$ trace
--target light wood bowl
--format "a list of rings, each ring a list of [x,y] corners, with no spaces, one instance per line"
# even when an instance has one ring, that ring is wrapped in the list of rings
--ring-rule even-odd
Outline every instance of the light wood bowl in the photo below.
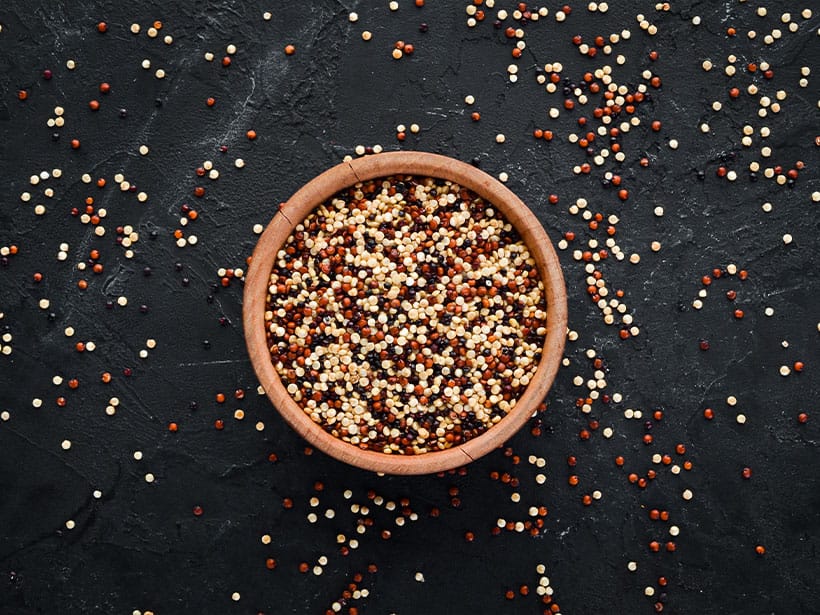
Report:
[[[258,241],[246,277],[244,293],[243,320],[247,348],[257,376],[273,405],[290,425],[310,444],[341,461],[364,469],[391,474],[426,474],[452,469],[469,463],[500,446],[524,425],[544,398],[555,377],[562,355],[566,333],[567,317],[566,289],[557,255],[541,224],[526,205],[512,192],[492,177],[470,165],[445,156],[422,152],[402,151],[367,156],[337,165],[319,175],[299,189],[275,215]],[[267,343],[264,316],[270,275],[276,255],[295,227],[319,204],[338,192],[359,182],[397,174],[433,177],[452,181],[471,190],[495,206],[516,228],[535,260],[545,289],[547,308],[547,331],[540,361],[534,376],[511,412],[481,435],[449,449],[411,456],[363,450],[328,433],[311,419],[287,392],[273,365]]]

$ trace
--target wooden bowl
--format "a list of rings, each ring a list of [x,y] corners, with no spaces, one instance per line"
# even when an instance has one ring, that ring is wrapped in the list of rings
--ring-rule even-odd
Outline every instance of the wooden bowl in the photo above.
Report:
[[[562,355],[566,333],[567,317],[566,291],[558,258],[541,224],[524,203],[498,181],[473,166],[445,156],[421,152],[403,151],[373,155],[342,163],[322,173],[299,189],[275,215],[258,241],[245,281],[243,319],[247,347],[255,371],[270,400],[287,422],[310,444],[343,462],[369,470],[391,474],[423,474],[443,471],[464,465],[500,446],[524,425],[544,398],[555,377]],[[547,309],[547,331],[541,357],[534,376],[510,413],[479,436],[446,450],[410,456],[363,450],[328,433],[312,420],[287,392],[273,365],[267,343],[264,316],[270,275],[276,255],[294,229],[315,207],[342,190],[359,182],[397,174],[433,177],[453,181],[471,190],[495,206],[518,231],[536,262],[545,290]]]

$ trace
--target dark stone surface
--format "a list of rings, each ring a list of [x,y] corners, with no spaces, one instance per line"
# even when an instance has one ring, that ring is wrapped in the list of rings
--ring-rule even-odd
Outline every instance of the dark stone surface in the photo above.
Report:
[[[605,16],[577,5],[563,24],[550,17],[525,25],[527,47],[519,61],[511,59],[512,42],[492,23],[502,2],[473,30],[466,26],[465,2],[429,2],[422,10],[403,0],[397,13],[379,2],[50,2],[11,0],[0,5],[0,244],[20,248],[0,266],[0,329],[13,335],[11,356],[0,355],[0,410],[11,414],[0,427],[0,613],[324,613],[360,571],[370,596],[347,602],[361,613],[541,613],[535,565],[543,562],[562,613],[650,613],[663,592],[668,613],[818,613],[818,388],[818,216],[810,195],[818,190],[817,13],[806,21],[792,3],[767,2],[768,17],[755,16],[755,3],[674,2],[670,12],[615,1]],[[561,256],[569,293],[570,327],[579,333],[551,391],[540,437],[525,430],[509,443],[520,464],[498,450],[460,473],[437,477],[382,477],[347,467],[305,447],[257,391],[241,331],[241,282],[222,288],[216,269],[242,267],[254,244],[253,224],[268,222],[276,205],[360,144],[440,152],[510,176],[508,185],[530,205],[556,243],[567,230],[578,237]],[[546,113],[565,99],[535,83],[535,68],[560,60],[565,77],[577,85],[585,72],[611,63],[615,82],[634,89],[650,69],[664,81],[636,111],[642,123],[620,139],[626,157],[575,176],[571,167],[591,159],[568,138],[599,103],[602,95],[552,121]],[[610,257],[600,266],[611,292],[620,287],[640,335],[623,341],[586,294],[586,274],[571,252],[607,235],[567,210],[581,196],[592,212],[619,216],[616,238],[623,252],[643,257],[637,266]],[[595,401],[588,417],[576,405],[594,371],[587,348],[605,360],[606,393],[621,392],[621,403]],[[498,519],[527,520],[530,505],[548,506],[542,534],[490,533]],[[570,39],[629,30],[633,36],[593,59],[582,56]],[[792,187],[748,175],[751,160],[791,169],[798,159],[806,165]],[[691,309],[703,275],[731,263],[750,272],[746,282],[730,275],[713,282],[702,311]],[[108,211],[101,239],[69,213],[89,196]],[[406,496],[419,519],[398,527],[395,512],[368,500],[368,490],[396,503]],[[781,114],[758,118],[759,97],[744,93],[750,82],[771,98],[786,89]],[[184,229],[200,242],[180,250],[173,237],[184,202],[201,214]],[[625,420],[626,408],[664,412],[646,446],[644,420]],[[115,242],[117,225],[139,231],[133,260]],[[624,203],[600,181],[606,171],[619,173],[631,195]],[[113,185],[116,172],[150,195],[145,204]],[[651,459],[656,452],[694,465],[677,475]],[[76,271],[91,249],[100,250],[103,274]],[[373,524],[360,536],[351,503],[367,504]],[[415,54],[395,62],[389,52],[398,38],[415,44]],[[417,122],[422,130],[399,145],[394,126]],[[658,477],[643,490],[626,479],[654,467]],[[29,186],[30,175],[60,167],[63,177]],[[216,182],[193,173],[207,159],[222,173]],[[765,61],[773,67],[771,81],[742,67]],[[65,107],[65,127],[46,127],[56,105]],[[339,533],[360,543],[347,557],[339,554]],[[722,70],[730,52],[738,56],[738,74],[729,79]],[[671,524],[681,528],[674,554],[664,551]],[[638,27],[639,11],[660,29],[652,38]],[[489,478],[493,470],[519,477],[519,488]],[[787,5],[800,30],[794,35],[779,20]],[[109,182],[103,190],[79,181],[85,172]],[[783,378],[777,369],[800,360],[806,369]],[[754,146],[741,147],[741,128],[755,127]],[[327,556],[322,576],[298,571]],[[229,42],[239,47],[228,68],[219,63]],[[532,139],[536,126],[556,132],[553,142]],[[735,183],[715,175],[721,163],[738,172]],[[588,441],[578,439],[591,417],[601,422]],[[649,520],[651,508],[669,510],[670,522]],[[778,26],[784,37],[769,47],[761,39]],[[503,594],[524,584],[531,593],[508,601]],[[149,337],[159,342],[145,360],[137,356]],[[807,89],[798,86],[802,65],[813,69]],[[76,341],[94,341],[95,352],[76,353]],[[604,496],[587,508],[581,497],[598,489]],[[156,19],[164,23],[158,39],[144,33]],[[519,83],[508,83],[506,66],[518,65]],[[121,400],[114,418],[104,413],[111,397]],[[530,454],[546,458],[544,471],[527,463]],[[758,154],[763,140],[772,147],[771,163]],[[61,242],[69,243],[67,261],[55,259]],[[734,85],[744,92],[733,102],[726,92]],[[32,214],[37,202],[49,208],[42,218]],[[450,486],[458,487],[459,506],[451,504]],[[709,57],[716,65],[708,74],[699,67]],[[756,135],[764,124],[773,132],[767,140]],[[129,305],[105,308],[125,295]]]

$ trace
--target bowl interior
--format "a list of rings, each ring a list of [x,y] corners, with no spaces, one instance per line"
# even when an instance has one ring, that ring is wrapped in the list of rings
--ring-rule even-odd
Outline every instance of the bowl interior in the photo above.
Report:
[[[255,372],[272,403],[292,427],[312,445],[346,463],[366,469],[392,474],[422,474],[448,470],[468,463],[501,445],[526,423],[551,386],[561,360],[566,332],[567,316],[566,291],[558,258],[540,222],[517,196],[495,179],[472,166],[448,157],[420,152],[392,152],[369,156],[342,163],[324,172],[303,186],[280,208],[259,239],[246,276],[243,306],[243,320],[247,347]],[[276,255],[293,230],[315,207],[343,189],[362,181],[397,174],[432,177],[452,181],[471,190],[496,207],[517,230],[536,262],[545,290],[547,309],[547,331],[539,364],[532,380],[507,416],[479,436],[446,450],[414,455],[393,455],[362,449],[329,434],[313,421],[287,392],[273,365],[267,343],[264,318],[269,278]]]

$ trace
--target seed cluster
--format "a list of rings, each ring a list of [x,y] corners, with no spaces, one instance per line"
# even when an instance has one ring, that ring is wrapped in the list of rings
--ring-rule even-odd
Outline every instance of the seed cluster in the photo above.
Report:
[[[294,400],[329,433],[362,448],[390,454],[418,454],[445,449],[480,435],[512,410],[537,369],[546,332],[545,292],[534,260],[513,226],[489,203],[455,183],[429,178],[398,176],[357,184],[317,207],[293,232],[278,254],[271,274],[265,319],[272,362]]]

